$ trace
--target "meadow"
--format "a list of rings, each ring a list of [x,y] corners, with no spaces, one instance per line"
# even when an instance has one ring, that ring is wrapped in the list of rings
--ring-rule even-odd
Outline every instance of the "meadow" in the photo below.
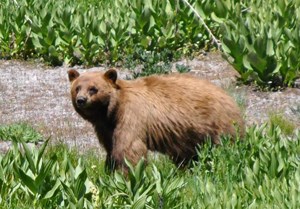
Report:
[[[149,161],[146,165],[142,159],[137,166],[133,167],[128,163],[130,170],[127,178],[118,172],[111,174],[105,172],[104,165],[104,159],[99,158],[93,151],[79,155],[77,149],[70,149],[62,144],[53,145],[49,146],[47,139],[38,147],[30,148],[24,141],[30,134],[34,142],[37,134],[34,129],[27,127],[27,134],[13,139],[13,146],[7,153],[0,156],[0,208],[167,208],[284,208],[299,208],[300,182],[300,135],[297,131],[289,136],[285,135],[278,126],[264,124],[259,127],[255,126],[248,128],[245,139],[232,143],[224,137],[221,146],[215,147],[208,143],[204,146],[199,148],[199,162],[193,162],[187,169],[177,169],[167,157],[153,153],[149,155]]]
[[[143,1],[135,0],[104,0],[98,1],[90,0],[86,1],[74,0],[61,1],[49,0],[20,0],[16,1],[0,0],[0,57],[8,59],[14,58],[23,59],[37,58],[53,65],[60,65],[64,63],[70,65],[78,64],[91,65],[124,65],[131,68],[139,64],[144,64],[144,75],[149,75],[145,71],[165,73],[165,69],[161,69],[160,62],[167,63],[185,56],[191,56],[202,50],[209,50],[216,48],[222,51],[225,57],[234,67],[240,75],[240,80],[244,83],[254,83],[262,88],[277,89],[288,86],[293,86],[295,81],[299,76],[299,39],[300,24],[298,20],[300,15],[299,0],[270,0],[266,1],[256,0],[245,1],[231,0],[222,1],[218,0],[163,0],[147,0]]]
[[[144,76],[155,73],[166,73],[170,71],[169,63],[184,57],[192,57],[199,53],[218,49],[239,74],[239,81],[244,84],[256,86],[264,90],[275,90],[292,87],[299,76],[299,53],[298,46],[300,42],[299,2],[295,0],[251,0],[247,1],[227,0],[194,0],[188,1],[194,10],[183,0],[144,0],[115,0],[88,1],[74,0],[59,1],[49,0],[0,0],[0,59],[38,59],[51,65],[124,66],[130,70],[141,65],[142,69],[135,77]],[[194,162],[186,169],[176,168],[167,157],[151,152],[147,164],[142,160],[134,168],[128,163],[130,170],[127,178],[118,172],[110,174],[105,172],[104,161],[97,152],[91,150],[82,154],[75,148],[71,149],[63,144],[50,145],[49,140],[27,123],[9,124],[0,124],[0,140],[10,140],[12,145],[8,152],[0,154],[0,208],[158,208],[162,209],[177,208],[300,208],[300,134],[296,127],[287,120],[271,115],[268,123],[249,126],[244,139],[237,139],[236,143],[230,143],[228,138],[223,138],[221,146],[213,146],[209,143],[198,148],[199,162]],[[183,66],[179,66],[178,71],[184,72],[188,70]],[[295,110],[295,115],[299,113],[300,109]]]

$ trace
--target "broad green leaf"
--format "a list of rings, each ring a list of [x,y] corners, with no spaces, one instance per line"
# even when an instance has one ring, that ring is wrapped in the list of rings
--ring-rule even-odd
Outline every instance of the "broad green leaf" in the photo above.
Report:
[[[149,27],[148,28],[148,32],[153,29],[153,27],[157,26],[156,25],[156,22],[153,16],[151,16],[150,19]]]
[[[46,41],[48,45],[49,45],[53,44],[56,36],[55,31],[53,28],[48,27],[48,34],[46,38]]]
[[[63,187],[63,192],[67,194],[70,199],[70,201],[75,203],[76,201],[77,203],[77,199],[74,193],[70,187],[71,186],[69,186],[62,181],[60,179],[60,182]]]
[[[105,34],[107,33],[106,29],[106,25],[104,21],[102,20],[100,23],[100,31]]]
[[[285,163],[280,154],[278,157],[278,166],[277,171],[278,173],[282,171],[285,167]]]
[[[85,182],[87,179],[87,174],[85,170],[84,171],[80,173],[80,175],[76,178],[74,190],[74,194],[76,197],[78,199],[82,197],[83,197],[86,192]]]
[[[215,12],[217,13],[218,17],[226,17],[227,11],[229,10],[227,10],[223,0],[217,0],[215,1],[216,3],[216,10]]]
[[[148,37],[142,37],[141,40],[141,45],[146,49],[147,49],[151,42],[151,38],[147,36]]]
[[[33,195],[37,194],[38,190],[38,188],[35,184],[35,182],[31,177],[24,173],[22,169],[21,169],[16,166],[17,171],[22,183],[23,184],[30,190]]]
[[[42,145],[40,149],[39,147],[38,156],[38,160],[37,164],[39,164],[39,162],[42,158],[43,155],[45,151],[45,149],[47,146],[50,139],[50,137],[46,140],[45,141]]]
[[[263,59],[259,57],[260,56],[253,52],[251,52],[247,55],[247,59],[248,61],[251,65],[252,66],[257,70],[258,70],[259,73],[263,73],[265,71],[267,64],[266,60]]]
[[[232,208],[236,208],[237,203],[238,201],[237,200],[237,196],[234,192],[231,198],[231,202]]]
[[[162,187],[162,182],[161,175],[156,166],[154,164],[153,167],[153,176],[155,177],[156,189],[157,193],[160,195],[161,195],[163,190]]]
[[[78,164],[78,165],[75,169],[74,177],[75,179],[79,178],[79,177],[85,170],[82,168],[81,163],[81,159],[80,157]]]
[[[254,164],[253,167],[253,172],[256,176],[259,175],[259,159],[256,159]]]
[[[52,189],[47,192],[43,198],[44,199],[49,199],[53,198],[55,193],[56,193],[59,188],[59,187],[61,184],[59,179],[58,178],[55,184],[52,188]]]
[[[142,196],[136,201],[135,201],[131,207],[133,209],[141,209],[145,208],[146,202],[146,200],[147,196]]]
[[[274,152],[272,152],[271,155],[271,160],[269,169],[270,175],[270,177],[274,178],[275,177],[276,177],[278,167],[277,169],[277,165],[278,165],[277,157],[276,157]]]
[[[195,9],[200,16],[201,17],[204,19],[207,19],[206,13],[207,14],[211,13],[210,12],[208,8],[203,8],[203,4],[198,1],[196,1],[195,4]],[[205,10],[206,14],[204,13]]]
[[[49,176],[50,173],[57,161],[57,157],[56,156],[52,156],[50,160],[48,161],[46,165],[44,165],[42,169],[39,172],[35,180],[35,182],[38,187],[42,185],[46,177]]]
[[[54,46],[52,44],[50,47],[49,45],[48,51],[50,56],[54,57],[58,57],[58,54]]]
[[[142,158],[135,167],[135,171],[133,172],[135,172],[135,176],[138,181],[143,178],[141,177],[144,175],[145,165],[144,159]]]
[[[252,70],[252,68],[250,62],[248,60],[247,56],[243,56],[243,65],[244,65],[246,69],[251,70]]]
[[[38,36],[33,36],[32,41],[33,44],[35,48],[43,48],[43,47],[40,43]]]
[[[0,180],[4,180],[4,171],[2,166],[1,163],[2,159],[1,161],[1,155],[0,158]]]
[[[177,178],[171,182],[169,183],[171,184],[168,184],[166,189],[165,190],[166,193],[168,194],[169,193],[174,191],[172,190],[179,189],[185,186],[185,184],[182,178]],[[211,189],[212,186],[210,182],[209,181],[206,185],[207,188],[210,189]]]
[[[84,197],[81,197],[77,203],[76,209],[77,208],[84,208]]]
[[[159,47],[161,47],[161,48],[165,46],[166,44],[166,38],[164,37],[159,37],[158,42]]]
[[[173,12],[172,5],[171,7],[170,0],[166,0],[166,2],[165,13],[166,13],[168,17],[172,17],[174,13]]]
[[[270,39],[268,39],[267,44],[267,48],[266,52],[267,56],[271,56],[270,57],[274,55],[275,53],[273,45],[273,41]]]
[[[22,145],[22,146],[24,149],[26,158],[28,162],[30,168],[33,173],[35,174],[37,173],[36,166],[37,166],[34,162],[33,156],[35,151],[31,150],[25,142],[21,141]]]
[[[223,18],[219,18],[215,13],[216,12],[212,12],[211,15],[212,20],[213,20],[218,23],[221,24],[225,21]]]

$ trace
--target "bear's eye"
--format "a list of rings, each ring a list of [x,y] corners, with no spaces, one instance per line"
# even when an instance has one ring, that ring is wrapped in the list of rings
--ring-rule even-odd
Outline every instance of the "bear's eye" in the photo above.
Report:
[[[80,87],[82,86],[77,86],[75,90],[77,94],[80,90],[82,88]]]
[[[95,87],[91,87],[89,90],[90,95],[96,94],[98,91],[99,90]]]

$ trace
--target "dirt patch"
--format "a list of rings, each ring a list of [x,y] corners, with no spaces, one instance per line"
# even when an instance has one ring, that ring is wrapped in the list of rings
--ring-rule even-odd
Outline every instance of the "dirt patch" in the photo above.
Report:
[[[41,132],[46,137],[51,136],[52,143],[61,142],[77,147],[82,151],[96,147],[102,150],[99,145],[91,125],[78,116],[74,110],[70,101],[69,94],[69,82],[67,76],[68,67],[59,67],[53,68],[40,63],[11,60],[0,60],[0,124],[7,124],[19,122],[26,122],[31,124]],[[183,60],[174,64],[173,70],[176,64],[188,65],[192,73],[200,77],[206,78],[226,89],[237,98],[241,98],[244,102],[245,112],[245,117],[248,125],[255,123],[261,123],[268,120],[268,113],[274,111],[279,111],[300,127],[299,117],[291,110],[300,105],[300,89],[288,89],[282,92],[255,92],[249,87],[245,86],[237,88],[234,84],[236,73],[228,63],[217,53],[212,53],[207,56],[202,56],[192,60]],[[128,71],[122,70],[119,77],[125,78],[130,75]],[[81,72],[88,70],[104,70],[104,68],[99,68],[81,69],[75,68]]]
[[[0,60],[0,67],[1,78],[0,83],[1,89],[0,96],[1,100],[0,105],[0,124],[6,124],[18,122],[26,122],[31,124],[41,132],[46,137],[51,136],[52,142],[62,141],[70,145],[85,149],[91,146],[98,146],[98,142],[95,137],[91,126],[80,118],[75,113],[69,99],[69,83],[67,77],[67,72],[68,68],[64,67],[55,68],[51,68],[39,63],[32,63],[16,61],[8,61]]]

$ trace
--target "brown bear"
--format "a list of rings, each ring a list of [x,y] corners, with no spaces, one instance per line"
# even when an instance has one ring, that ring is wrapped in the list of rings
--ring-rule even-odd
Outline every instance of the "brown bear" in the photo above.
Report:
[[[211,140],[213,144],[220,144],[220,135],[229,135],[233,139],[244,134],[244,123],[238,107],[232,98],[220,88],[207,81],[185,74],[155,75],[134,80],[118,80],[116,70],[112,69],[105,72],[88,72],[81,74],[75,70],[69,70],[68,74],[71,85],[71,95],[74,108],[82,117],[94,126],[98,139],[107,151],[106,165],[112,169],[117,168],[125,168],[125,158],[134,165],[142,158],[146,158],[147,150],[156,151],[168,155],[179,166],[197,157],[197,147],[207,140]]]

